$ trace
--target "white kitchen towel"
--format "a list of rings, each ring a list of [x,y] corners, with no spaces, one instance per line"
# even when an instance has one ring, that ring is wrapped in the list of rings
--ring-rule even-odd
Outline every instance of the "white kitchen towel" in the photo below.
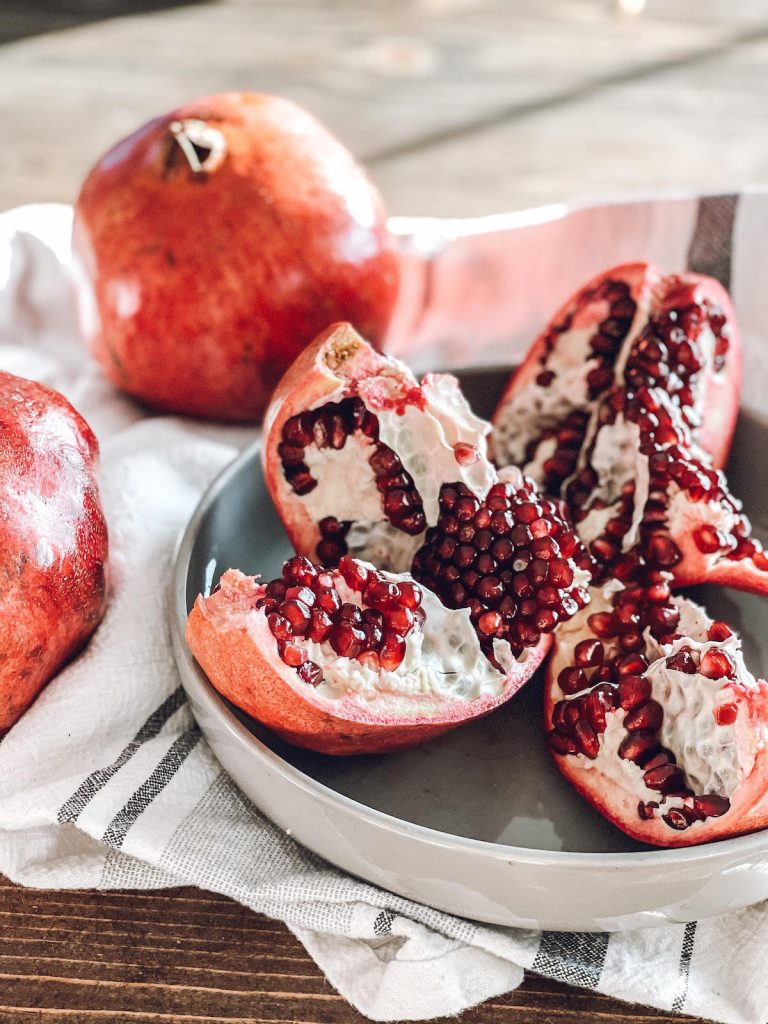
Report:
[[[626,999],[735,1024],[762,1024],[768,1016],[768,907],[760,906],[717,919],[613,935],[545,933],[479,925],[408,901],[346,875],[296,844],[250,804],[221,770],[195,724],[178,681],[166,621],[166,598],[174,542],[207,484],[255,433],[247,428],[213,426],[149,414],[111,390],[81,348],[73,315],[68,276],[70,208],[52,205],[15,210],[0,217],[0,367],[44,381],[64,392],[92,424],[101,442],[101,488],[111,539],[112,595],[107,616],[86,650],[49,685],[31,709],[0,743],[0,870],[17,882],[40,887],[152,888],[190,883],[218,892],[289,924],[342,996],[375,1020],[416,1020],[451,1014],[518,986],[527,970]],[[738,227],[735,197],[672,205],[669,216],[686,220],[688,261],[727,276],[722,250]],[[636,233],[650,256],[666,244],[655,203],[641,217],[630,204],[616,212],[649,225]],[[587,233],[608,266],[624,237],[613,226],[602,239],[596,221]],[[558,298],[599,256],[591,252],[583,260],[563,256]],[[464,261],[460,239],[433,272],[432,291]],[[400,339],[426,330],[415,289],[410,313],[400,317]],[[539,315],[532,309],[522,313],[511,333],[521,344]],[[474,356],[493,362],[496,325],[487,324],[488,347]],[[426,221],[404,245],[425,253]],[[560,221],[538,212],[528,220]],[[456,330],[455,318],[447,317],[443,329]]]

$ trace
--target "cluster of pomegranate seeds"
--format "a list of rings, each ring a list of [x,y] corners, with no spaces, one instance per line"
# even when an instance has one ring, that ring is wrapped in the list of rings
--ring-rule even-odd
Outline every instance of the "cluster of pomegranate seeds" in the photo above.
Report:
[[[412,535],[421,534],[426,525],[422,502],[411,476],[404,468],[397,454],[380,440],[378,418],[367,409],[360,397],[349,397],[291,417],[285,422],[278,450],[285,477],[297,495],[306,495],[318,485],[305,462],[305,449],[309,446],[339,450],[343,448],[349,436],[356,433],[367,439],[371,449],[368,461],[375,475],[376,485],[382,496],[383,516],[396,528]],[[347,551],[345,536],[350,524],[327,517],[321,526],[321,540],[316,550],[322,564],[334,566]]]
[[[281,577],[268,583],[256,606],[265,610],[269,627],[277,642],[279,656],[288,665],[296,669],[301,679],[316,687],[323,679],[322,669],[310,659],[301,644],[302,640],[311,640],[318,644],[327,642],[336,655],[369,663],[372,667],[392,671],[400,665],[405,655],[407,636],[424,621],[420,587],[408,582],[393,583],[382,574],[347,556],[342,557],[337,572],[330,572],[314,565],[304,556],[295,556],[285,563]],[[337,585],[341,578],[350,590],[360,594],[360,604],[342,600]]]
[[[600,752],[600,735],[605,732],[608,712],[621,708],[626,713],[622,724],[628,733],[619,746],[619,756],[642,767],[645,786],[668,797],[680,797],[683,805],[669,810],[662,818],[671,828],[684,829],[694,821],[724,814],[731,804],[715,794],[697,795],[686,786],[685,777],[672,752],[661,745],[659,734],[665,713],[661,704],[652,698],[651,682],[645,673],[649,665],[646,655],[645,629],[662,645],[681,638],[675,631],[681,615],[671,596],[670,574],[646,569],[642,583],[631,584],[614,596],[611,611],[594,612],[586,620],[592,634],[575,645],[572,664],[559,671],[558,687],[568,697],[555,705],[552,718],[553,727],[547,738],[550,748],[559,755],[582,755],[594,761]],[[683,645],[665,660],[670,669],[690,674],[698,672],[712,679],[735,679],[736,667],[728,651],[709,647],[702,655]],[[721,704],[714,710],[717,725],[733,724],[737,715],[736,704]],[[732,634],[727,624],[716,621],[709,626],[708,640],[720,642]],[[638,812],[641,818],[651,818],[660,805],[654,802],[641,803]]]
[[[589,358],[594,364],[587,375],[588,398],[591,403],[610,388],[614,379],[614,363],[634,320],[636,305],[631,296],[630,287],[623,281],[609,279],[580,293],[575,303],[561,321],[551,327],[544,340],[545,350],[541,360],[542,368],[536,378],[536,383],[547,388],[556,378],[555,371],[547,368],[547,363],[562,334],[571,330],[575,314],[594,303],[607,303],[606,315],[597,325],[589,343]],[[573,473],[589,422],[589,412],[576,409],[569,413],[556,428],[547,428],[527,446],[526,462],[533,461],[541,444],[554,438],[556,445],[554,452],[542,463],[542,483],[549,494],[559,494],[562,484]]]
[[[463,483],[444,484],[439,495],[440,514],[437,524],[428,530],[424,544],[415,555],[412,571],[415,578],[435,592],[447,608],[468,608],[483,651],[492,661],[493,639],[507,640],[515,656],[538,643],[542,633],[550,633],[559,623],[570,618],[586,603],[587,594],[575,581],[575,568],[587,568],[591,562],[553,500],[542,499],[529,479],[519,487],[502,481],[493,485],[482,502]]]
[[[649,492],[643,511],[639,542],[633,551],[622,554],[622,542],[632,523],[635,499],[635,481],[631,480],[626,483],[602,534],[590,543],[590,552],[601,569],[603,577],[611,575],[626,581],[644,564],[657,569],[672,569],[682,560],[682,552],[670,533],[668,518],[670,501],[677,491],[683,491],[689,501],[713,503],[723,511],[723,520],[733,523],[727,533],[705,522],[693,529],[693,540],[702,553],[717,554],[730,559],[751,559],[756,568],[768,571],[768,559],[761,545],[751,534],[751,524],[742,511],[742,503],[730,493],[724,473],[711,467],[708,456],[693,449],[688,428],[675,408],[654,389],[643,387],[634,394],[622,388],[614,390],[600,407],[598,421],[601,427],[614,422],[620,414],[640,428],[640,452],[648,458]],[[577,525],[585,518],[589,511],[606,507],[604,499],[592,497],[598,482],[594,469],[587,464],[568,484],[567,499]]]
[[[694,409],[695,404],[694,385],[697,376],[704,367],[707,357],[702,345],[704,329],[708,327],[714,336],[713,366],[716,371],[723,368],[729,345],[730,329],[722,309],[704,300],[668,310],[656,316],[652,317],[633,343],[624,371],[624,380],[627,387],[634,391],[649,387],[660,387],[672,398],[681,411],[686,422],[692,427],[699,426],[699,418]]]

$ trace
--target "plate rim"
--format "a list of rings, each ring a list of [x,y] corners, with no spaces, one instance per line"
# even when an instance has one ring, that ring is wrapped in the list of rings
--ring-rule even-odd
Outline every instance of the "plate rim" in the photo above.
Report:
[[[215,477],[202,494],[190,518],[178,538],[173,554],[167,611],[175,659],[183,687],[187,692],[190,682],[197,688],[198,694],[240,744],[250,748],[262,762],[267,762],[290,782],[324,803],[334,804],[372,825],[435,845],[515,863],[545,864],[573,870],[612,869],[636,866],[642,868],[682,866],[722,858],[745,858],[755,853],[768,852],[768,828],[745,835],[687,847],[620,852],[603,852],[548,850],[516,846],[456,835],[403,819],[360,802],[316,780],[285,760],[255,736],[235,717],[192,656],[185,639],[187,578],[191,554],[201,521],[215,500],[246,463],[260,456],[261,436],[246,445]],[[741,405],[740,413],[761,422],[768,431],[768,415]]]

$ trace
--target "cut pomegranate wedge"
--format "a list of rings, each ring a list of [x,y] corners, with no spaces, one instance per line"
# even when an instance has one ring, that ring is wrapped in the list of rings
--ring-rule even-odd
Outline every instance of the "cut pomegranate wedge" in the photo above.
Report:
[[[545,722],[548,744],[559,769],[573,786],[608,819],[635,839],[661,846],[691,845],[752,831],[768,825],[768,683],[754,678],[744,664],[740,640],[725,623],[711,620],[703,609],[686,598],[670,595],[670,574],[646,570],[643,581],[626,587],[615,581],[592,589],[591,605],[558,631],[548,668],[545,695]]]
[[[329,754],[379,753],[420,743],[485,714],[509,699],[536,670],[552,644],[548,636],[518,659],[512,659],[508,645],[498,640],[491,646],[495,664],[483,655],[467,610],[447,610],[431,591],[416,584],[410,576],[381,572],[366,563],[344,556],[337,570],[320,569],[303,556],[295,556],[284,564],[282,578],[263,584],[232,569],[224,574],[219,588],[208,598],[199,597],[188,619],[187,638],[191,650],[217,690],[238,707],[291,743]]]
[[[348,551],[392,571],[407,570],[428,526],[438,521],[440,484],[457,481],[483,497],[497,476],[485,453],[489,425],[472,414],[452,375],[427,374],[420,385],[404,364],[376,353],[348,324],[337,324],[320,336],[292,365],[278,387],[266,416],[263,455],[267,484],[296,551],[331,567]]]
[[[602,577],[631,578],[640,563],[673,572],[677,586],[702,582],[717,583],[759,593],[768,593],[768,559],[760,543],[751,535],[751,525],[738,499],[731,495],[723,471],[713,469],[711,457],[696,444],[686,418],[666,391],[641,387],[635,394],[625,388],[617,388],[600,404],[589,441],[581,456],[583,465],[566,486],[566,497],[580,536],[600,566]]]
[[[516,464],[554,495],[576,469],[597,403],[616,386],[663,388],[694,430],[698,446],[711,453],[716,467],[725,464],[736,420],[741,376],[741,352],[735,318],[727,292],[714,279],[691,273],[667,276],[646,262],[614,267],[590,281],[556,313],[512,378],[494,416],[493,450],[498,465]]]

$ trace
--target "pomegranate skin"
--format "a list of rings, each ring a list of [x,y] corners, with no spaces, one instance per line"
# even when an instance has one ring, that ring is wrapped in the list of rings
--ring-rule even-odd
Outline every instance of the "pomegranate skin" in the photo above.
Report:
[[[98,452],[97,440],[85,422],[61,395],[37,383],[0,372],[0,580],[0,734],[15,723],[54,674],[82,647],[103,616],[106,599],[107,532],[94,473]]]
[[[198,597],[187,622],[186,639],[194,656],[218,692],[263,725],[290,743],[326,754],[341,755],[389,752],[419,744],[486,714],[510,699],[535,671],[551,648],[551,637],[544,637],[536,648],[530,650],[523,662],[515,663],[500,696],[478,698],[472,701],[435,701],[435,714],[418,718],[378,717],[350,695],[335,702],[320,699],[278,656],[275,641],[264,614],[252,611],[263,590],[256,579],[231,569],[223,575],[220,588],[208,598]]]
[[[399,269],[379,195],[351,154],[308,113],[286,100],[256,93],[228,93],[195,100],[144,126],[105,155],[87,176],[76,204],[73,240],[81,322],[89,346],[114,386],[159,409],[208,418],[250,422],[259,418],[281,374],[308,342],[331,322],[346,318],[375,343],[382,339],[396,298]]]

